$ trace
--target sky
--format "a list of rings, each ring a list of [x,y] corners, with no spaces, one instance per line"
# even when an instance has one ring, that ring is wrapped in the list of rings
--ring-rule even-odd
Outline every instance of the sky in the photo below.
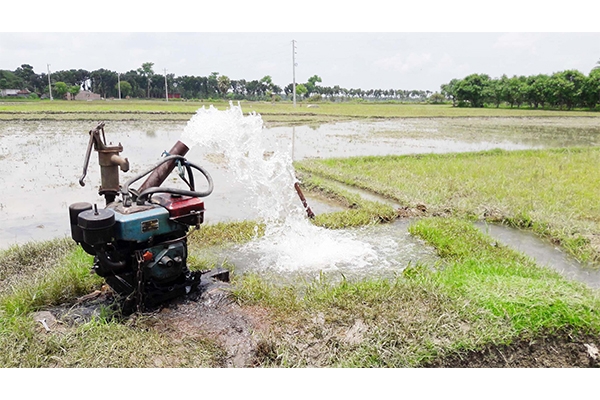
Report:
[[[349,13],[345,9],[349,3],[332,2],[335,6],[324,6],[327,2],[292,3],[298,10],[288,11],[279,3],[230,1],[208,6],[174,0],[166,18],[155,10],[140,15],[139,8],[118,6],[118,2],[107,0],[104,12],[90,12],[67,25],[57,25],[54,21],[65,17],[58,7],[48,16],[39,11],[33,23],[3,23],[0,34],[0,69],[14,70],[22,64],[32,64],[36,73],[51,71],[70,69],[93,70],[103,68],[122,73],[139,68],[145,62],[153,62],[155,73],[202,76],[215,72],[233,79],[254,80],[268,75],[282,88],[293,81],[293,41],[295,41],[296,83],[302,83],[315,74],[322,78],[321,85],[367,89],[440,90],[440,86],[454,78],[463,78],[472,73],[483,73],[493,77],[520,75],[548,74],[569,69],[576,69],[586,74],[600,61],[600,26],[589,16],[598,15],[582,6],[574,11],[577,0],[570,2],[571,8],[562,8],[552,14],[538,14],[541,18],[530,18],[535,9],[511,0],[503,2],[504,7],[495,9],[468,0],[451,2],[456,8],[449,9],[446,2],[431,1],[419,8],[406,8],[402,3],[371,1]]]

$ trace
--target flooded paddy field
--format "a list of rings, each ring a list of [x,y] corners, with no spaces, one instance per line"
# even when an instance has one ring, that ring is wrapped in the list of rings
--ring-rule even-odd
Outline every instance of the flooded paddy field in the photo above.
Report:
[[[596,146],[599,140],[600,128],[596,118],[577,117],[537,118],[423,118],[353,121],[313,126],[278,127],[263,129],[266,156],[275,151],[288,152],[294,161],[311,158],[347,157],[365,155],[378,155],[461,152],[487,150],[497,148],[508,150],[576,146]],[[0,219],[3,225],[0,235],[0,249],[34,240],[43,240],[69,235],[68,204],[81,201],[95,202],[103,206],[103,199],[96,194],[100,179],[96,153],[92,153],[84,188],[77,183],[82,171],[89,130],[97,124],[91,121],[8,121],[0,123],[0,184],[3,190],[0,196]],[[121,174],[121,182],[153,165],[182,135],[187,122],[159,121],[109,121],[105,127],[107,142],[122,143],[124,150],[121,155],[129,159],[131,167],[129,172]],[[205,223],[256,218],[256,210],[245,204],[245,189],[231,179],[226,162],[220,154],[193,147],[187,155],[188,159],[207,168],[215,180],[215,191],[206,200]],[[337,209],[335,205],[313,197],[310,205],[318,212],[326,212]],[[175,185],[175,176],[164,183]]]
[[[448,153],[502,148],[507,150],[569,146],[596,146],[596,132],[592,119],[548,119],[548,123],[519,132],[515,119],[471,119],[429,119],[358,121],[322,125],[263,129],[257,118],[227,118],[212,113],[186,123],[159,121],[111,122],[106,125],[107,141],[124,145],[122,156],[130,159],[131,171],[121,174],[121,182],[155,164],[163,152],[181,139],[192,147],[185,157],[211,171],[216,189],[206,200],[206,227],[190,237],[190,264],[201,269],[215,259],[241,276],[231,288],[220,291],[207,290],[201,298],[180,300],[152,315],[153,325],[124,326],[119,320],[90,326],[82,335],[67,335],[50,360],[35,357],[44,366],[98,365],[98,351],[91,360],[80,362],[79,349],[89,355],[89,343],[111,350],[124,327],[131,344],[123,352],[137,358],[136,352],[161,334],[165,345],[147,350],[149,354],[162,354],[178,338],[191,338],[183,347],[198,352],[197,344],[216,335],[220,347],[205,350],[224,366],[385,366],[460,365],[450,357],[474,360],[478,352],[498,348],[506,338],[524,339],[524,364],[519,364],[518,349],[502,349],[503,366],[591,366],[588,345],[596,343],[597,335],[558,337],[547,346],[548,354],[532,353],[531,338],[518,332],[533,332],[536,341],[546,330],[538,331],[540,320],[551,333],[565,328],[599,330],[596,293],[575,282],[566,281],[552,271],[524,262],[520,251],[536,259],[539,264],[562,268],[569,278],[582,280],[594,288],[597,279],[581,279],[580,267],[550,253],[556,249],[546,243],[527,241],[520,231],[482,227],[491,237],[482,235],[470,220],[445,217],[419,218],[431,214],[423,210],[418,219],[401,218],[386,224],[372,224],[359,228],[325,229],[308,221],[293,188],[293,160],[361,155]],[[32,240],[69,236],[67,206],[78,201],[105,203],[96,193],[100,175],[95,152],[92,156],[84,187],[78,186],[89,131],[95,122],[30,122],[0,124],[0,182],[5,189],[0,196],[3,247]],[[30,303],[29,293],[44,294],[51,292],[35,280],[22,279],[27,290],[5,296],[5,305],[16,304],[22,314],[17,321],[36,319],[36,333],[14,324],[1,340],[10,351],[15,338],[26,344],[30,354],[48,354],[48,349],[35,345],[56,334],[39,325],[41,318],[64,318],[62,308],[48,308],[43,315],[30,312],[54,303],[53,296]],[[88,286],[62,283],[68,267],[84,272],[72,281],[91,281],[89,257],[81,258],[81,249],[71,251],[66,259],[55,259],[57,276],[48,278],[48,284],[56,282],[60,295],[73,286],[69,299],[92,299],[80,308],[95,310],[110,299],[100,289],[91,294]],[[264,235],[249,242],[219,240],[220,226],[217,221],[266,220]],[[309,202],[317,214],[340,210],[340,205],[325,198],[310,198]],[[25,356],[7,352],[3,365],[25,365]],[[275,278],[303,278],[308,285],[273,285]],[[360,200],[353,201],[337,215],[349,215],[364,205]],[[383,200],[369,192],[353,190],[366,202]],[[227,248],[210,248],[205,239],[212,235]],[[247,233],[259,231],[253,222],[244,224]],[[178,186],[174,175],[166,180],[165,186]],[[575,355],[575,359],[556,357],[555,353]],[[391,211],[398,205],[381,201]],[[577,132],[571,142],[568,137],[570,129]],[[260,144],[251,139],[262,135]],[[493,365],[486,356],[483,365]],[[367,175],[367,167],[356,173]],[[238,296],[235,302],[225,297]],[[553,123],[561,127],[546,128]]]

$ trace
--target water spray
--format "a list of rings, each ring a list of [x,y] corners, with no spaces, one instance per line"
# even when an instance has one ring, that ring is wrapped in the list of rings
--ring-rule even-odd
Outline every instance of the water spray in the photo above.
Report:
[[[223,154],[230,176],[243,187],[245,204],[252,207],[265,227],[264,235],[236,248],[233,254],[228,254],[228,259],[239,259],[241,263],[250,264],[253,271],[289,272],[293,271],[304,272],[335,269],[337,265],[353,264],[359,267],[376,261],[377,255],[372,246],[356,239],[348,232],[330,230],[313,225],[309,219],[314,216],[296,178],[290,152],[276,150],[273,140],[264,136],[262,118],[256,113],[243,114],[241,107],[230,104],[229,109],[221,111],[213,107],[202,108],[188,121],[181,139],[191,147],[198,146],[205,151]]]

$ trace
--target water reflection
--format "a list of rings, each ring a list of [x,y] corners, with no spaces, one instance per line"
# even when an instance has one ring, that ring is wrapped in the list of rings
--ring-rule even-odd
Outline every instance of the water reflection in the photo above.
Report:
[[[480,223],[474,224],[482,231],[505,245],[507,245],[531,258],[539,265],[551,268],[558,272],[566,278],[582,282],[593,288],[600,288],[600,270],[588,268],[583,264],[566,254],[561,250],[550,243],[542,240],[532,233],[499,225]]]

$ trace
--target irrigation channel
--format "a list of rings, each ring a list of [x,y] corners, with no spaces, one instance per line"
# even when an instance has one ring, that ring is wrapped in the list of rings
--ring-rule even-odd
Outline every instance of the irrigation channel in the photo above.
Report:
[[[597,145],[598,132],[592,119],[576,118],[515,119],[511,118],[406,119],[346,122],[309,126],[265,128],[260,116],[244,114],[233,106],[229,111],[202,109],[188,122],[122,121],[106,123],[106,141],[123,144],[122,156],[129,159],[131,170],[122,176],[121,181],[150,167],[178,140],[182,139],[191,149],[185,157],[209,170],[215,182],[214,192],[206,200],[205,224],[250,219],[270,220],[265,237],[242,246],[214,250],[209,256],[228,260],[240,271],[257,269],[278,274],[315,274],[332,271],[351,276],[396,274],[410,263],[431,263],[436,260],[435,251],[407,233],[408,220],[400,220],[391,224],[339,231],[329,231],[309,224],[293,188],[294,183],[292,160],[369,155],[463,152],[498,148],[509,150],[556,147]],[[81,201],[104,203],[97,192],[100,176],[95,153],[91,159],[84,187],[79,185],[89,130],[96,126],[94,121],[19,121],[0,124],[0,198],[0,249],[27,242],[69,236],[68,204]],[[575,279],[581,280],[596,288],[600,287],[600,274],[587,270],[554,247],[524,232],[501,227],[481,225],[481,229],[498,240]],[[309,197],[310,206],[317,214],[341,209],[337,204]],[[179,187],[174,176],[163,185]],[[378,200],[376,195],[359,192],[363,196]]]

